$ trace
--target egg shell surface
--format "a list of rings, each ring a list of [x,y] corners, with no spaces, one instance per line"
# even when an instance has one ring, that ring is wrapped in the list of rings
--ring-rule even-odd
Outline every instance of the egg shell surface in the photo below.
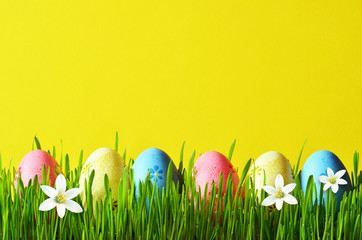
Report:
[[[141,153],[136,159],[132,167],[134,173],[134,177],[135,191],[136,199],[139,195],[139,182],[144,182],[146,178],[149,171],[150,171],[151,182],[154,183],[156,179],[156,185],[162,193],[162,189],[166,187],[167,177],[167,173],[169,165],[172,160],[165,152],[157,148],[149,148]],[[176,185],[180,180],[177,170],[176,166],[173,164],[172,180]],[[181,190],[181,182],[178,189]],[[157,180],[156,177],[156,172],[157,174]]]
[[[79,183],[82,190],[81,195],[83,206],[86,206],[86,201],[84,185],[85,179],[89,180],[89,176],[94,169],[95,171],[95,175],[92,186],[92,192],[94,204],[97,201],[104,200],[106,193],[104,185],[104,177],[106,173],[109,180],[109,185],[112,191],[113,201],[118,201],[118,188],[120,180],[123,176],[124,170],[126,166],[124,161],[118,153],[112,149],[104,147],[96,150],[90,155],[84,164],[82,169],[80,178]],[[129,181],[128,186],[129,188]]]
[[[306,191],[308,180],[311,175],[313,176],[316,185],[317,191],[318,204],[320,204],[321,199],[319,194],[321,186],[321,182],[319,181],[319,177],[323,175],[328,176],[327,169],[330,168],[333,170],[334,174],[341,170],[346,170],[345,166],[343,164],[337,156],[333,153],[329,151],[325,150],[321,150],[312,154],[306,161],[302,169],[301,174],[301,187],[304,192]],[[339,185],[338,192],[334,194],[337,199],[337,211],[339,211],[339,205],[343,198],[343,194],[352,190],[352,187],[350,177],[347,170],[346,172],[341,178],[347,181],[347,185]],[[326,201],[326,192],[324,192],[323,197]]]
[[[47,176],[49,170],[49,179],[52,187],[54,185],[56,180],[57,174],[57,166],[60,170],[60,168],[58,164],[54,158],[47,152],[43,150],[33,150],[26,155],[22,160],[19,165],[15,176],[14,183],[16,190],[17,188],[19,174],[21,174],[21,178],[24,184],[24,187],[28,186],[30,180],[33,180],[36,175],[38,175],[38,179],[39,185],[43,183],[42,173],[43,165],[45,165]]]
[[[206,197],[208,203],[212,188],[212,183],[213,181],[218,192],[220,172],[223,174],[223,183],[222,196],[225,195],[228,176],[231,175],[233,186],[233,196],[235,196],[239,182],[240,181],[238,176],[230,161],[222,154],[218,152],[214,151],[208,151],[201,155],[197,160],[194,165],[194,169],[195,173],[194,177],[196,189],[198,192],[200,188],[201,197],[204,198],[206,183],[208,186],[208,194]],[[215,212],[217,205],[217,201],[215,201],[214,210]]]
[[[263,154],[257,158],[250,168],[249,172],[249,176],[255,184],[255,189],[258,193],[259,201],[261,196],[261,192],[263,191],[262,186],[266,185],[269,186],[275,187],[275,179],[278,174],[282,174],[284,182],[284,186],[294,182],[293,172],[290,163],[286,157],[280,153],[276,151],[270,151]],[[264,171],[265,173],[265,185],[264,182]],[[255,177],[255,182],[253,181]]]

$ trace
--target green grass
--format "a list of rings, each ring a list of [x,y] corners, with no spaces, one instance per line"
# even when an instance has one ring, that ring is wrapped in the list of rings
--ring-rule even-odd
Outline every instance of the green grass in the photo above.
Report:
[[[362,175],[358,170],[359,154],[354,154],[354,169],[351,174],[354,189],[348,196],[344,196],[338,215],[334,216],[336,201],[332,193],[327,195],[327,201],[318,206],[316,202],[317,191],[312,179],[309,179],[306,193],[301,192],[299,164],[301,153],[297,165],[292,168],[296,174],[295,179],[297,185],[292,194],[298,199],[298,205],[284,205],[281,211],[260,205],[253,191],[253,187],[250,180],[247,176],[247,171],[252,163],[250,159],[239,174],[240,178],[239,191],[246,183],[245,200],[237,196],[233,200],[231,179],[220,174],[220,180],[224,179],[227,183],[226,192],[224,196],[224,211],[220,211],[222,202],[215,199],[221,199],[221,183],[217,194],[215,185],[207,186],[213,190],[210,199],[210,204],[206,205],[206,199],[201,199],[200,194],[192,181],[192,168],[195,158],[195,152],[190,156],[188,168],[184,170],[184,143],[180,155],[179,173],[182,180],[182,194],[178,194],[178,186],[174,185],[171,179],[172,167],[168,170],[167,186],[162,193],[158,190],[155,197],[155,189],[148,176],[147,181],[140,186],[140,195],[136,202],[134,195],[135,190],[133,185],[127,190],[125,177],[119,183],[118,204],[114,206],[112,193],[108,186],[108,177],[105,175],[105,183],[106,195],[104,201],[95,203],[90,195],[94,174],[94,170],[86,186],[87,206],[96,206],[85,209],[83,213],[78,214],[67,211],[64,218],[58,218],[55,213],[55,209],[47,212],[42,212],[38,210],[40,203],[47,198],[37,183],[25,189],[20,180],[18,190],[15,191],[13,181],[16,169],[12,167],[5,170],[0,159],[0,239],[7,239],[164,239],[347,239],[362,239]],[[69,156],[61,154],[57,159],[55,148],[50,152],[58,161],[67,180],[67,188],[79,187],[79,179],[83,161],[83,152],[80,153],[77,167],[72,170],[69,166]],[[35,137],[33,148],[41,148],[39,141]],[[231,158],[235,144],[234,140],[228,155]],[[127,159],[128,172],[134,159]],[[217,205],[216,214],[212,213],[215,200]],[[149,212],[147,215],[146,204],[149,200]],[[75,201],[81,203],[80,197],[76,196]],[[118,138],[116,137],[116,147],[118,151]],[[126,150],[122,154],[126,159]],[[130,171],[131,183],[133,176]],[[263,191],[262,198],[266,196]]]

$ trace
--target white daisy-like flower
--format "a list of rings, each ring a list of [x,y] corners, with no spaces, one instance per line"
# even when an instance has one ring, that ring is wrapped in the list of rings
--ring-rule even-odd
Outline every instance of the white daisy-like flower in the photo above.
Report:
[[[79,213],[83,211],[80,205],[71,199],[77,196],[81,192],[81,188],[76,188],[70,189],[66,192],[66,179],[61,173],[56,180],[56,189],[46,185],[42,185],[40,186],[43,191],[46,195],[50,197],[40,204],[39,209],[41,211],[48,211],[56,207],[59,218],[63,218],[65,214],[65,210],[67,209],[72,212]]]
[[[338,191],[339,187],[338,185],[346,185],[347,183],[347,181],[341,178],[346,172],[346,170],[341,170],[334,174],[333,170],[329,168],[327,168],[327,176],[324,175],[319,177],[320,182],[324,183],[325,184],[323,190],[325,191],[329,188],[331,187],[332,191],[335,193]]]
[[[282,207],[284,201],[289,204],[293,205],[298,203],[297,199],[289,193],[293,191],[296,185],[295,183],[287,184],[289,185],[284,186],[284,182],[283,177],[280,173],[276,176],[275,183],[275,188],[270,186],[265,186],[261,187],[271,196],[269,196],[263,200],[262,205],[264,206],[268,206],[272,205],[276,202],[276,207],[279,211]]]

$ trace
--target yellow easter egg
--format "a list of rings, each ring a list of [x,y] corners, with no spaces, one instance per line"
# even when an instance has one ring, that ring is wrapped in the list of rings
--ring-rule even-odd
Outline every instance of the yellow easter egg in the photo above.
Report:
[[[254,182],[255,186],[255,191],[257,191],[257,195],[260,199],[262,188],[265,185],[275,187],[275,179],[278,174],[282,174],[284,181],[284,185],[294,182],[294,178],[292,168],[288,160],[285,156],[278,152],[274,151],[270,151],[263,154],[258,158],[256,160],[251,166],[249,171],[249,175],[250,179]]]
[[[118,201],[118,189],[119,183],[123,176],[124,170],[126,166],[124,161],[118,153],[112,149],[108,148],[100,148],[92,153],[88,158],[85,163],[82,169],[80,178],[79,183],[82,190],[81,195],[82,202],[84,207],[86,207],[86,199],[84,185],[85,179],[89,182],[89,177],[92,171],[95,170],[95,175],[92,186],[92,190],[93,202],[99,201],[105,199],[106,193],[104,185],[104,177],[106,173],[109,180],[109,185],[111,189],[113,197],[113,201],[116,202]],[[129,180],[127,176],[127,185],[129,189]]]

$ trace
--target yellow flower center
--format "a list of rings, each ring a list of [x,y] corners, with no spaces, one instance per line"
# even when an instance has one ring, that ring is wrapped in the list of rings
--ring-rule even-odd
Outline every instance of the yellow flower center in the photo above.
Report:
[[[59,203],[63,203],[66,199],[65,195],[62,193],[60,193],[56,198],[56,202]]]
[[[336,177],[332,176],[334,177],[332,177],[329,179],[330,183],[335,184],[336,182]]]
[[[278,189],[277,189],[275,193],[275,197],[279,198],[283,198],[284,196],[284,194],[282,190]]]

